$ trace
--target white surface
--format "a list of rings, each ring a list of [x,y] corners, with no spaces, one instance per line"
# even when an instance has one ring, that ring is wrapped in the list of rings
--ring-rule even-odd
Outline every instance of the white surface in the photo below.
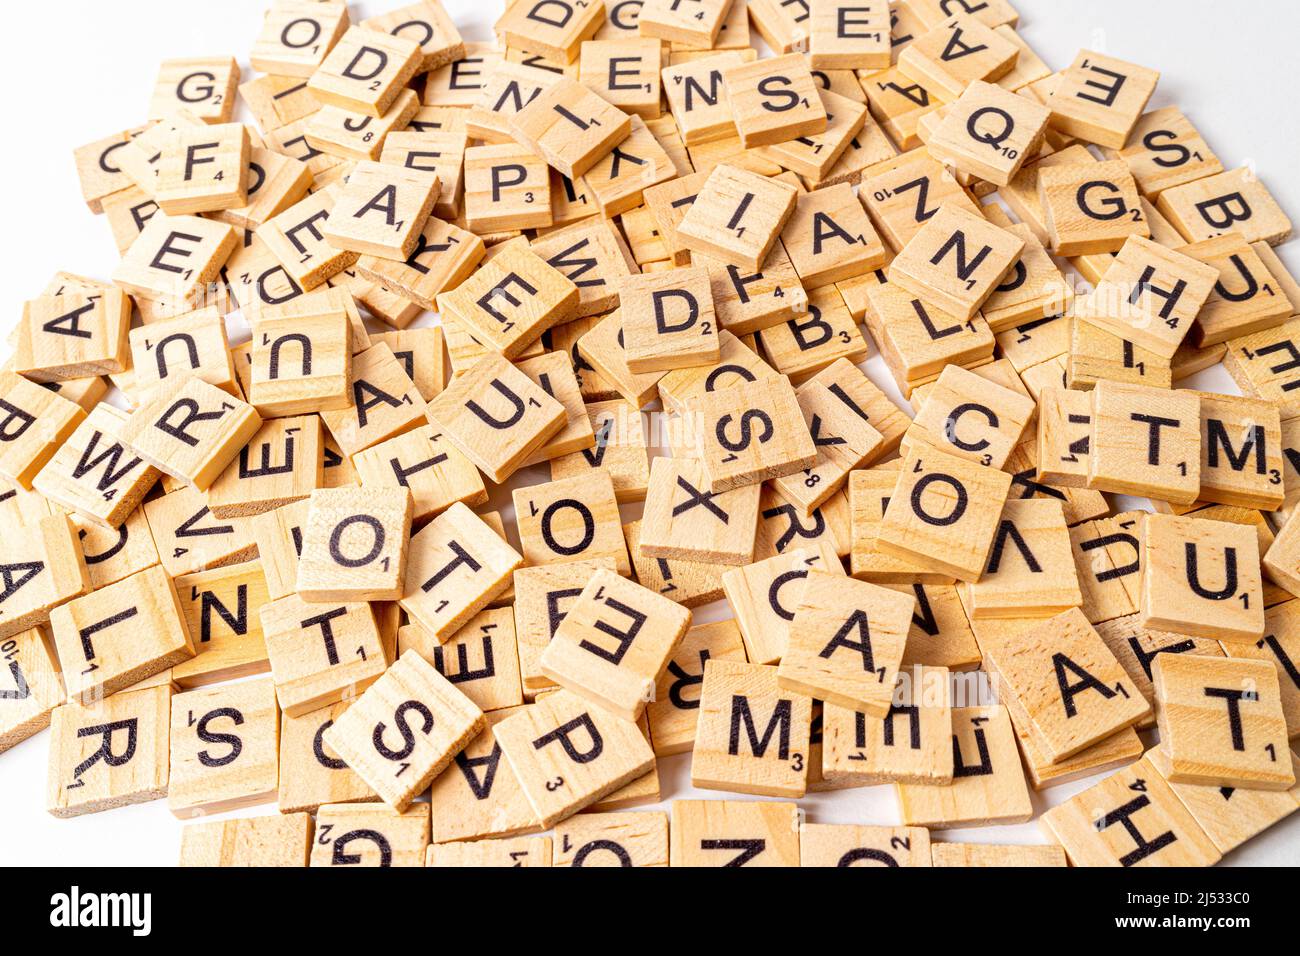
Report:
[[[268,0],[64,0],[56,6],[20,3],[6,9],[8,43],[0,68],[6,102],[7,143],[0,160],[6,191],[6,233],[0,340],[57,269],[107,278],[118,259],[106,222],[85,210],[71,156],[73,148],[143,121],[159,60],[170,57],[234,54],[250,78],[247,56]],[[1163,73],[1152,107],[1181,105],[1228,168],[1251,164],[1292,217],[1300,213],[1300,177],[1294,172],[1300,141],[1295,119],[1292,37],[1300,26],[1300,8],[1288,0],[1146,0],[1011,0],[1022,13],[1022,35],[1051,68],[1062,69],[1082,46],[1144,64]],[[0,864],[171,865],[177,859],[181,826],[162,801],[67,821],[55,820],[45,812],[47,732],[0,756]],[[892,787],[809,795],[802,803],[813,822],[897,824]],[[1228,857],[1228,865],[1300,863],[1300,813]],[[443,0],[467,40],[488,40],[502,0]],[[1032,822],[1021,826],[951,831],[937,835],[942,840],[1017,843],[1047,842]],[[689,755],[659,761],[665,798],[726,796],[689,787]],[[1038,814],[1090,785],[1086,780],[1053,788],[1033,798]],[[1236,392],[1221,368],[1199,375],[1197,384],[1212,390]],[[399,6],[402,0],[350,5],[353,21]],[[873,380],[897,395],[878,357],[866,365]],[[1295,243],[1280,252],[1294,273],[1300,270]],[[527,484],[547,479],[545,469],[531,469]],[[722,615],[711,607],[696,617],[708,621]],[[275,812],[272,804],[247,813]],[[231,329],[248,335],[237,319]]]

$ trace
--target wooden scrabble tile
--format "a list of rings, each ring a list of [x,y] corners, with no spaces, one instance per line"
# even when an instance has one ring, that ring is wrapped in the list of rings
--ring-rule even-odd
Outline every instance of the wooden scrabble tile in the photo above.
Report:
[[[1144,626],[1199,637],[1254,643],[1264,635],[1264,613],[1257,533],[1249,526],[1197,518],[1155,514],[1146,516],[1141,526],[1142,566],[1141,620]]]
[[[1268,402],[1198,391],[1201,405],[1201,484],[1199,500],[1269,510],[1278,508],[1283,501],[1284,452],[1278,407]]]
[[[387,344],[380,342],[353,357],[351,382],[352,404],[348,407],[321,411],[321,417],[342,452],[351,455],[424,424],[426,405],[418,390]]]
[[[677,229],[680,242],[687,248],[738,266],[758,271],[793,210],[797,197],[797,190],[783,183],[774,182],[741,169],[724,165],[718,167],[711,173]]]
[[[991,549],[988,565],[979,581],[969,586],[969,599],[972,615],[977,618],[1027,618],[1050,617],[1083,604],[1083,598],[1071,555],[1069,534],[1060,504],[1052,499],[1007,500]]]
[[[1015,632],[999,630],[984,633],[980,641],[987,660],[992,663],[1005,687],[1014,695],[1014,708],[1024,714],[1027,732],[1047,762],[1060,763],[1150,715],[1150,705],[1129,680],[1128,675],[1080,611],[1072,609],[1032,628]]]
[[[189,825],[182,829],[179,865],[183,867],[306,867],[310,858],[313,832],[313,821],[308,813],[294,813],[285,815],[272,815]]]
[[[851,571],[854,577],[871,582],[884,584],[895,583],[929,582],[939,584],[951,584],[953,577],[949,574],[937,572],[905,558],[882,552],[877,546],[877,534],[886,509],[889,505],[899,476],[898,467],[878,467],[851,472],[849,483],[851,550]]]
[[[1218,851],[1226,854],[1296,811],[1296,788],[1285,791],[1274,791],[1177,783],[1170,780],[1173,765],[1168,755],[1159,747],[1154,747],[1146,754],[1145,761],[1159,773]],[[1293,752],[1290,756],[1293,769],[1298,765]]]
[[[554,4],[531,0],[531,2],[509,5],[505,13],[495,22],[494,29],[508,47],[516,47],[528,53],[535,54],[562,65],[575,62],[582,42],[592,38],[603,22],[603,4],[586,5],[568,0],[561,0]]]
[[[1161,73],[1121,60],[1082,49],[1069,68],[1062,72],[1048,104],[1052,112],[1051,125],[1057,131],[1116,150],[1123,149],[1157,85]]]
[[[272,218],[257,230],[257,235],[282,265],[289,279],[304,291],[312,290],[355,264],[360,254],[339,249],[326,240],[324,230],[338,198],[337,186],[318,190]]]
[[[1053,387],[1039,392],[1039,417],[1037,427],[1037,468],[1035,479],[1049,484],[1074,488],[1088,484],[1088,459],[1091,452],[1092,430],[1092,397],[1087,392]]]
[[[662,812],[640,812],[636,813],[581,813],[556,826],[553,865],[573,867],[667,867],[669,862],[668,815]]]
[[[357,454],[353,461],[364,487],[380,489],[407,488],[413,500],[412,521],[418,523],[435,516],[458,500],[474,507],[487,503],[487,493],[477,468],[441,433],[431,425],[426,425],[378,444]]]
[[[428,417],[459,450],[495,482],[501,483],[567,422],[565,408],[503,357],[491,355],[457,378],[429,404]]]
[[[423,102],[427,107],[444,108],[467,108],[472,106],[477,99],[484,84],[483,76],[488,75],[504,60],[504,50],[497,48],[494,43],[466,42],[465,57],[428,72],[423,87]]]
[[[140,327],[129,334],[137,392],[143,394],[163,384],[175,385],[182,376],[198,377],[234,395],[239,396],[224,320],[217,307],[208,307],[175,318]]]
[[[115,530],[126,521],[158,479],[159,473],[123,444],[121,437],[125,415],[106,405],[96,406],[33,479],[33,487],[48,499],[93,521],[106,529]]]
[[[175,587],[186,626],[198,655],[171,666],[171,680],[186,688],[262,673],[270,669],[259,612],[269,601],[266,581],[259,562],[248,562],[176,577]]]
[[[467,141],[466,131],[414,131],[408,130],[390,133],[384,141],[379,158],[382,163],[394,165],[435,174],[439,181],[439,193],[435,203],[434,215],[453,218],[460,213],[464,193],[463,164]]]
[[[1073,388],[1090,389],[1103,380],[1167,390],[1172,386],[1172,363],[1145,349],[1085,321],[1070,317],[1070,350],[1067,354],[1063,384]]]
[[[634,115],[631,119],[630,132],[620,143],[598,158],[582,178],[583,191],[595,202],[601,215],[608,219],[642,205],[646,189],[667,181],[677,175],[677,164],[640,117]]]
[[[303,600],[311,603],[354,602],[398,599],[403,594],[407,543],[413,515],[412,495],[403,488],[376,489],[319,488],[312,492],[298,567],[296,590]]]
[[[682,7],[671,0],[646,0],[637,17],[638,35],[685,45],[689,49],[705,50],[714,46],[723,25],[733,4],[727,0],[701,0],[690,7]]]
[[[481,238],[444,220],[431,216],[417,238],[415,248],[404,262],[363,255],[356,264],[360,275],[383,284],[427,309],[436,309],[436,296],[447,290],[458,286],[467,280],[484,255],[485,247]]]
[[[566,612],[539,661],[542,674],[572,692],[628,720],[638,720],[648,701],[654,698],[655,681],[676,650],[690,622],[690,612],[667,599],[610,571],[596,572]],[[615,640],[611,650],[608,638]]]
[[[1261,790],[1291,790],[1296,780],[1287,746],[1287,728],[1280,695],[1277,670],[1267,661],[1162,654],[1152,663],[1161,746],[1170,763],[1169,781],[1215,787],[1238,787]]]
[[[842,568],[831,547],[822,543],[812,546],[792,548],[778,555],[723,573],[723,586],[743,636],[748,659],[755,664],[776,664],[785,653],[790,628],[800,604],[809,572],[815,570],[842,574]]]
[[[618,505],[611,478],[607,472],[599,469],[589,476],[578,476],[517,489],[512,494],[524,559],[531,566],[612,557],[621,573],[629,573],[630,567],[618,517]]]
[[[276,4],[267,13],[251,52],[250,61],[255,70],[287,77],[310,77],[349,27],[349,20],[346,9],[333,4],[322,4],[305,0],[287,0]]]
[[[943,829],[1025,822],[1032,816],[1032,806],[1021,768],[1013,729],[1005,708],[999,705],[984,707],[958,707],[952,709],[953,783],[946,785],[896,784],[901,818],[905,825]]]
[[[649,485],[649,465],[646,441],[640,412],[624,401],[588,403],[584,406],[589,425],[595,437],[595,446],[551,459],[551,481],[586,476],[598,470],[608,473],[613,485],[615,496],[619,503],[644,500]]]
[[[697,267],[642,275],[628,275],[617,283],[623,327],[623,347],[627,366],[633,373],[660,372],[678,368],[716,364],[720,357],[718,331],[709,276],[707,269]]]
[[[164,119],[182,108],[209,125],[228,123],[234,113],[236,88],[240,78],[240,68],[233,57],[165,59],[160,65],[147,114],[150,120]]]
[[[1089,488],[1145,496],[1177,503],[1189,503],[1198,497],[1200,486],[1199,398],[1195,394],[1101,380],[1093,391],[1092,428],[1089,461]]]
[[[240,85],[238,89],[241,98],[247,104],[259,130],[270,133],[319,111],[320,105],[307,89],[306,80],[298,76],[269,74],[263,74]]]
[[[428,806],[420,804],[399,812],[384,804],[347,804],[321,806],[317,814],[315,834],[311,854],[310,866],[423,867],[430,834],[430,815]]]
[[[640,548],[642,522],[638,520],[624,525],[624,532],[628,545],[636,580],[654,592],[665,596],[685,607],[694,607],[719,599],[723,596],[721,577],[728,566],[721,564],[673,559],[643,555]]]
[[[496,836],[509,836],[539,829],[537,818],[492,732],[492,727],[524,709],[513,707],[487,714],[485,729],[454,757],[452,764],[433,781],[430,793],[434,838],[440,842]]]
[[[1164,190],[1224,172],[1223,165],[1191,122],[1177,106],[1170,106],[1141,115],[1127,137],[1127,144],[1116,148],[1114,156],[1127,162],[1143,194],[1154,199]]]
[[[117,165],[116,154],[143,129],[132,129],[119,132],[79,147],[73,151],[83,198],[91,212],[98,215],[103,213],[105,200],[131,187],[134,181]]]
[[[440,186],[436,173],[364,160],[357,163],[349,174],[321,231],[330,244],[344,251],[404,261],[415,251],[420,242],[421,232],[439,194]]]
[[[515,707],[523,703],[513,609],[507,607],[484,610],[442,644],[434,640],[416,623],[399,628],[397,648],[399,655],[409,649],[417,651],[440,674],[485,712]]]
[[[951,101],[956,101],[970,84],[979,80],[994,81],[1011,71],[1019,55],[1019,47],[971,15],[952,16],[917,36],[898,56],[897,65],[903,75],[946,97]]]
[[[536,239],[530,244],[533,251],[577,286],[579,291],[579,316],[601,314],[619,305],[619,281],[633,273],[615,228],[610,223],[594,221],[587,225],[578,225],[559,234]]]
[[[976,80],[946,112],[927,142],[927,150],[938,160],[962,172],[1002,186],[1008,185],[1024,163],[1039,152],[1050,115],[1050,109],[996,85]]]
[[[1064,847],[1071,862],[1077,866],[1209,866],[1217,862],[1221,855],[1149,760],[1145,758],[1107,778],[1043,814],[1041,827]]]
[[[903,658],[903,667],[921,664],[931,667],[945,667],[954,671],[966,671],[978,667],[982,656],[955,588],[949,585],[927,584],[919,583],[887,585],[902,590],[910,590],[916,598],[916,607]]]
[[[576,284],[523,244],[515,244],[495,255],[485,266],[456,288],[437,297],[440,309],[453,312],[477,340],[509,359],[518,358],[544,331],[577,317],[580,297]]]
[[[861,410],[841,387],[838,391],[814,378],[798,390],[797,397],[804,419],[817,451],[817,460],[812,466],[792,475],[775,479],[774,486],[787,500],[799,507],[805,518],[845,486],[852,471],[883,454],[884,436],[871,424],[869,415]]]
[[[873,175],[863,177],[859,196],[882,235],[895,251],[901,250],[922,227],[942,208],[957,207],[978,216],[979,209],[952,175],[924,152],[900,156],[900,161]]]
[[[427,848],[424,866],[429,868],[442,867],[505,868],[538,867],[548,867],[552,865],[552,839],[548,837],[514,837],[514,838],[456,842],[444,844],[432,844]]]
[[[215,519],[211,514],[206,495],[189,486],[182,486],[173,491],[144,503],[142,510],[147,521],[147,532],[156,547],[153,557],[160,561],[170,577],[249,560],[257,556],[258,543],[246,518]],[[107,555],[101,555],[100,560],[107,560]]]
[[[308,496],[323,483],[323,438],[321,421],[316,415],[267,420],[209,489],[208,502],[213,515],[218,518],[241,517],[268,511]]]
[[[1138,511],[1080,524],[1070,528],[1071,545],[1084,601],[1082,609],[1092,624],[1132,614],[1137,611],[1140,591],[1140,537],[1142,514]]]
[[[238,242],[236,231],[230,225],[194,216],[169,216],[160,212],[150,218],[113,273],[112,280],[133,295],[193,304],[206,293]]]
[[[521,556],[464,504],[457,501],[410,539],[405,591],[400,603],[411,617],[440,642],[451,636],[510,585],[512,572],[523,563]]]
[[[464,57],[466,48],[453,21],[439,0],[423,0],[361,21],[361,27],[412,39],[419,43],[424,57],[416,73],[425,73]]]
[[[554,688],[554,683],[542,673],[540,659],[572,603],[581,593],[587,582],[597,570],[616,568],[612,557],[518,569],[514,576],[515,604],[515,630],[518,643],[520,668],[525,695],[531,698],[539,692]]]
[[[374,617],[368,604],[308,604],[294,593],[265,605],[261,612],[262,629],[280,706],[287,715],[297,717],[331,704],[358,696],[385,671],[386,663]]]
[[[1025,396],[1003,387],[959,366],[947,366],[933,386],[929,386],[916,417],[904,436],[904,446],[932,447],[960,458],[997,469],[1005,466],[1012,452],[1020,442],[1035,413],[1034,403]]]
[[[649,558],[677,559],[712,564],[747,564],[752,558],[759,500],[759,486],[751,485],[720,492],[710,492],[705,467],[697,459],[657,457],[652,461],[638,553]]]
[[[0,660],[8,674],[0,685],[4,690],[0,694],[0,754],[50,726],[52,713],[65,699],[58,661],[40,628],[34,627],[0,639]]]
[[[194,656],[195,650],[172,585],[161,567],[155,566],[79,598],[75,598],[50,610],[50,628],[64,668],[64,681],[70,700],[88,701],[120,690]]]
[[[1163,191],[1157,200],[1157,208],[1178,230],[1188,242],[1198,242],[1223,235],[1229,231],[1237,232],[1248,242],[1264,241],[1274,246],[1283,242],[1292,234],[1292,223],[1264,184],[1249,168],[1245,167],[1204,178]]]
[[[623,323],[621,313],[616,310],[599,321],[593,328],[581,334],[574,347],[582,360],[587,364],[627,402],[639,409],[655,397],[661,373],[635,373],[628,369],[623,341]]]
[[[939,667],[917,667],[900,674],[896,688],[890,687],[889,696],[893,701],[882,715],[876,716],[831,704],[824,706],[822,770],[824,779],[838,785],[860,786],[892,782],[917,784],[948,785],[953,781],[952,721],[947,669]]]
[[[1146,349],[1165,359],[1170,359],[1192,327],[1193,321],[1214,288],[1217,278],[1213,267],[1138,236],[1130,236],[1092,293],[1076,302],[1075,313],[1081,319]]]
[[[638,115],[645,119],[655,119],[661,115],[661,43],[652,38],[633,37],[614,40],[597,39],[584,42],[580,49],[579,81],[608,103],[627,113]]]
[[[251,148],[247,127],[237,123],[224,123],[205,127],[181,129],[167,140],[158,160],[154,199],[163,212],[173,216],[217,211],[245,206],[248,201],[247,187]]]
[[[705,663],[711,659],[745,661],[745,651],[740,632],[733,619],[691,627],[677,648],[667,666],[658,676],[654,693],[646,709],[656,755],[661,757],[689,751],[694,743],[700,699],[698,687],[702,684]]]
[[[759,336],[765,355],[774,368],[798,386],[843,358],[854,364],[866,360],[870,349],[835,287],[826,286],[808,292],[804,310],[789,321],[760,330]]]
[[[806,580],[802,596],[790,625],[786,649],[777,672],[777,683],[783,688],[876,717],[884,717],[888,713],[915,603],[910,595],[846,578],[842,574],[811,570]]]
[[[678,369],[664,375],[658,384],[659,395],[666,410],[678,415],[687,415],[697,403],[712,393],[725,390],[736,385],[779,377],[779,373],[760,358],[756,351],[735,335],[725,330],[719,334],[719,360],[714,364]],[[780,250],[777,246],[773,254]]]
[[[481,710],[415,651],[410,649],[327,730],[322,739],[393,808],[403,810],[486,724]],[[390,720],[397,729],[397,746],[389,745],[395,735],[387,730]]]
[[[827,128],[826,111],[806,61],[800,53],[732,65],[723,69],[722,76],[733,118],[745,148],[783,142],[805,135],[821,133]]]
[[[382,116],[423,63],[423,52],[415,40],[352,25],[340,38],[308,79],[308,89],[322,104],[336,106],[376,118]]]
[[[706,398],[697,399],[695,411],[701,416],[700,449],[709,491],[719,493],[756,484],[768,479],[796,473],[816,463],[817,451],[793,389],[786,380],[774,378],[742,384]]]
[[[1044,166],[1037,173],[1038,195],[1052,252],[1062,256],[1074,256],[1119,251],[1130,236],[1147,237],[1151,231],[1149,221],[1142,209],[1136,184],[1126,165],[1118,159],[1107,162]]]
[[[280,715],[271,678],[202,688],[175,695],[171,700],[169,810],[181,820],[273,801],[278,789],[278,744]]]
[[[699,720],[692,761],[692,785],[699,788],[776,796],[803,796],[806,786],[811,699],[778,687],[775,667],[712,659],[705,663],[699,710]],[[742,726],[747,734],[742,740]]]
[[[118,289],[109,287],[61,295],[49,295],[24,303],[22,317],[14,331],[12,342],[14,348],[10,369],[34,382],[55,383],[97,375],[122,372],[131,366],[126,329],[130,318],[130,299]]]
[[[899,479],[879,528],[877,546],[881,551],[945,571],[964,581],[976,581],[984,571],[1010,485],[1010,476],[932,449],[918,447],[910,450],[904,459]]]
[[[510,128],[519,142],[544,158],[548,164],[570,179],[575,179],[585,173],[602,157],[626,138],[631,129],[631,120],[624,112],[593,91],[574,80],[562,78],[537,96],[510,118]]]
[[[821,507],[805,517],[800,515],[798,506],[789,502],[774,487],[764,487],[760,497],[759,526],[755,544],[755,559],[761,559],[786,553],[793,547],[825,546],[841,558],[847,558],[852,550],[849,530],[850,512],[847,494],[842,491],[835,494]]]
[[[131,414],[121,432],[122,440],[133,448],[140,457],[164,473],[202,490],[208,488],[260,427],[262,420],[255,409],[216,387],[196,378],[190,378],[175,391],[161,390],[141,403]]]
[[[166,796],[168,788],[168,733],[171,690],[169,684],[115,695],[85,704],[71,702],[55,708],[51,720],[50,751],[46,795],[46,809],[56,818],[67,818],[156,800]]]
[[[1236,233],[1229,234],[1183,247],[1180,252],[1218,271],[1218,278],[1196,319],[1188,344],[1194,343],[1203,347],[1212,346],[1282,324],[1296,308],[1283,284],[1253,246]]]
[[[1015,336],[1008,336],[1009,345],[999,338],[1003,354],[1021,371],[1030,357],[1050,358],[1065,351],[1069,323],[1061,318],[1075,300],[1074,290],[1029,228],[1023,224],[1016,224],[1006,229],[1026,242],[1019,261],[981,306],[981,313],[996,335],[1015,332]],[[1040,350],[1057,349],[1051,356]]]
[[[1293,396],[1296,378],[1292,373],[1300,366],[1300,321],[1292,320],[1269,330],[1250,334],[1230,341],[1223,361],[1225,367],[1244,394],[1273,402],[1278,405],[1284,420],[1300,415],[1300,404]]]
[[[726,866],[787,867],[798,865],[800,850],[799,810],[795,803],[719,800],[677,800],[672,803],[670,831],[670,860],[673,867],[722,867]]]
[[[798,196],[794,211],[781,234],[781,242],[803,287],[810,290],[884,267],[887,259],[886,249],[849,185],[842,183]]]
[[[846,0],[813,0],[807,6],[807,50],[810,55],[810,66],[816,70],[857,70],[872,71],[888,69],[891,64],[890,8],[885,2],[851,3]]]
[[[588,704],[568,691],[562,690],[549,695],[493,727],[494,734],[543,827],[548,827],[643,775],[654,766],[653,752],[637,727]]]

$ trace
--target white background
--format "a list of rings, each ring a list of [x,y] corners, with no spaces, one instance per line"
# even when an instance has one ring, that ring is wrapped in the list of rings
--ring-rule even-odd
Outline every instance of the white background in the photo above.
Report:
[[[6,4],[5,54],[0,59],[0,89],[5,89],[5,145],[0,154],[5,240],[0,264],[0,341],[21,314],[21,302],[38,295],[53,273],[62,269],[106,279],[118,259],[106,221],[89,214],[80,196],[72,149],[143,121],[160,59],[234,54],[250,79],[247,57],[267,0],[64,0],[57,4]],[[1288,0],[1011,0],[1022,13],[1021,34],[1052,69],[1062,69],[1082,46],[1159,69],[1163,75],[1151,108],[1175,104],[1183,108],[1228,168],[1251,164],[1290,215],[1300,214],[1294,37],[1300,26],[1300,7]],[[172,865],[177,859],[181,826],[160,802],[59,821],[44,811],[48,733],[43,733],[0,756],[0,864]],[[813,822],[895,824],[899,819],[891,787],[809,795],[802,803]],[[1300,813],[1228,857],[1228,865],[1300,864]],[[489,40],[502,0],[443,0],[467,40]],[[1034,823],[1010,827],[948,831],[939,840],[1017,843],[1047,842]],[[722,793],[693,791],[689,785],[689,755],[659,761],[665,798],[722,797]],[[1083,780],[1034,795],[1036,815],[1089,785]],[[1225,392],[1237,391],[1220,368],[1197,377],[1198,386]],[[401,5],[401,0],[350,5],[353,22]],[[866,368],[875,382],[897,395],[880,359],[872,357]],[[1280,251],[1293,273],[1300,274],[1300,258],[1294,245]],[[525,482],[545,480],[545,469],[533,469]],[[275,812],[271,804],[247,813]],[[711,608],[696,619],[719,616]]]

